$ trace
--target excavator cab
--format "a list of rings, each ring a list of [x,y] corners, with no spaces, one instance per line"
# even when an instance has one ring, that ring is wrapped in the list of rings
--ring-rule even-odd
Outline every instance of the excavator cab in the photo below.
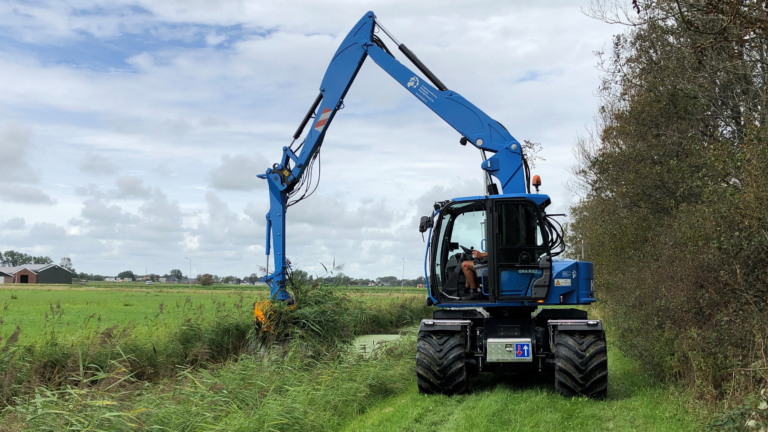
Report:
[[[543,210],[550,200],[542,195],[533,196],[536,200],[523,196],[497,196],[461,198],[435,204],[436,210],[432,220],[422,219],[421,231],[432,228],[428,256],[430,298],[434,304],[454,305],[471,303],[481,305],[510,301],[528,301],[537,302],[548,294],[551,276],[551,260],[553,253],[552,246],[558,246],[551,241],[553,230]],[[468,261],[472,262],[474,282],[468,281],[461,265]],[[472,295],[468,288],[473,285],[480,287],[481,296]],[[473,257],[474,250],[488,253],[486,257],[478,259]],[[561,232],[554,232],[561,239]]]

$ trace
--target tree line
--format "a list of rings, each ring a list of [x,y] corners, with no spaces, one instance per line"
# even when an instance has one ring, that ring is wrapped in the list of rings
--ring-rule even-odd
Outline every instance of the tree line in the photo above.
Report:
[[[609,51],[600,55],[603,78],[599,92],[602,101],[593,133],[578,142],[574,189],[584,197],[572,210],[573,223],[569,227],[569,244],[585,244],[586,258],[594,262],[596,295],[623,351],[636,358],[656,377],[688,384],[701,399],[736,402],[768,385],[763,372],[768,366],[763,350],[768,342],[768,168],[768,12],[763,2],[750,0],[635,0],[627,10],[596,2],[588,13],[599,20],[626,25],[626,31],[616,36]]]
[[[386,276],[373,279],[363,278],[353,278],[341,272],[343,265],[334,266],[334,268],[322,275],[312,275],[302,270],[297,269],[292,272],[297,276],[312,282],[319,280],[326,284],[345,286],[367,286],[371,284],[379,286],[416,286],[420,284],[425,284],[425,279],[422,275],[417,278],[402,280],[394,276]],[[254,273],[241,277],[232,275],[222,276],[205,273],[196,276],[195,281],[205,286],[216,284],[238,284],[245,283],[254,284],[260,281],[265,269],[260,269],[261,275]],[[4,252],[0,252],[0,267],[15,267],[27,264],[51,264],[55,262],[48,256],[34,256],[19,252],[11,250]],[[188,279],[180,269],[173,269],[162,275],[152,273],[147,275],[138,275],[131,270],[120,271],[115,277],[122,279],[128,279],[135,281],[145,278],[154,282],[158,282],[162,279],[175,278],[179,281]],[[72,260],[68,257],[63,257],[58,265],[77,274],[77,279],[93,281],[104,281],[108,276],[98,274],[81,272],[77,273],[73,266]]]
[[[373,279],[363,278],[352,278],[343,273],[329,274],[318,276],[296,268],[292,273],[296,277],[310,282],[319,281],[324,284],[342,286],[367,286],[371,284],[378,286],[414,286],[426,284],[423,276],[413,279],[400,279],[394,276],[386,276]],[[260,275],[253,273],[242,277],[232,276],[221,276],[207,273],[196,275],[194,281],[204,286],[209,286],[215,284],[236,284],[247,283],[252,285],[260,281],[263,275],[263,271]],[[116,277],[135,281],[145,277],[154,282],[173,277],[179,281],[188,279],[181,270],[175,269],[163,275],[151,274],[140,276],[129,270],[118,273]],[[80,273],[81,279],[97,281],[104,281],[106,276]]]
[[[28,264],[52,264],[55,262],[48,256],[34,256],[11,250],[9,250],[4,252],[0,251],[0,267],[16,267]],[[61,259],[59,266],[67,269],[75,273],[71,258],[65,257]]]

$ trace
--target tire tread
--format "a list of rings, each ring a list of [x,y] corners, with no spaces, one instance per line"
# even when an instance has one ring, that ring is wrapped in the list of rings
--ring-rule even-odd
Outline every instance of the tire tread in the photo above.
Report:
[[[595,399],[604,399],[607,394],[608,373],[607,360],[607,349],[604,332],[566,332],[558,331],[554,336],[555,350],[555,390],[566,397],[583,396]]]
[[[418,336],[416,359],[416,365],[417,385],[421,394],[438,394],[451,395],[465,393],[468,389],[468,374],[465,359],[465,345],[464,334],[451,332],[420,332]]]

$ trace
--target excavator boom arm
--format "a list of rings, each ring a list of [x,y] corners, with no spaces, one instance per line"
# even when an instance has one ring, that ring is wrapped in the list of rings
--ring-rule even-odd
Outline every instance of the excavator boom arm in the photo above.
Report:
[[[527,193],[527,183],[524,171],[524,160],[520,144],[503,126],[457,93],[449,89],[432,74],[405,45],[399,43],[378,23],[373,12],[367,12],[345,38],[334,55],[322,81],[319,94],[295,134],[293,139],[298,139],[309,121],[313,119],[312,125],[304,140],[295,150],[284,146],[282,159],[259,177],[269,180],[270,209],[266,216],[267,222],[266,254],[274,253],[275,271],[262,279],[270,285],[272,299],[290,300],[290,296],[285,290],[286,272],[290,265],[285,257],[286,233],[285,225],[287,208],[293,203],[288,200],[297,190],[319,152],[330,124],[343,105],[344,98],[366,58],[370,56],[373,61],[436,114],[461,134],[463,144],[468,142],[480,149],[494,155],[482,163],[481,168],[499,181],[503,193]],[[377,27],[393,39],[402,53],[427,77],[432,84],[401,63],[395,58],[376,34]]]

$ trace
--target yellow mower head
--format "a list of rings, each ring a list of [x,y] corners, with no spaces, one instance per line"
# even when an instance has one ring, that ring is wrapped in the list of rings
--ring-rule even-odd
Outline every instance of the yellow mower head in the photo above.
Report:
[[[271,324],[269,321],[273,306],[272,302],[269,299],[257,302],[254,305],[254,319],[257,325],[259,325],[262,329],[267,331],[271,329]]]
[[[254,303],[254,319],[256,326],[262,330],[260,331],[267,331],[269,332],[273,330],[275,316],[274,309],[274,305],[272,301],[268,299],[257,302]],[[293,309],[296,307],[295,303],[288,307],[289,309]]]

